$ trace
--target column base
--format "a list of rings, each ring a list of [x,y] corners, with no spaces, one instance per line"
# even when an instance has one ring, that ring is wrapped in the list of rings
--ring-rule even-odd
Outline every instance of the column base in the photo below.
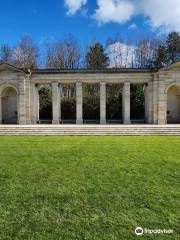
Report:
[[[61,122],[58,120],[52,120],[52,124],[59,124]]]
[[[104,125],[103,124],[105,125],[106,124],[106,120],[100,120],[100,124]]]
[[[19,120],[18,123],[20,125],[27,125],[27,124],[26,120]]]
[[[125,120],[124,119],[123,124],[131,124],[131,120]]]
[[[31,120],[31,124],[37,124],[37,120]]]
[[[26,124],[28,125],[31,125],[31,120],[26,120]]]
[[[167,124],[167,121],[165,120],[158,120],[158,125],[162,125]]]
[[[83,124],[83,120],[76,120],[76,124],[82,125]]]

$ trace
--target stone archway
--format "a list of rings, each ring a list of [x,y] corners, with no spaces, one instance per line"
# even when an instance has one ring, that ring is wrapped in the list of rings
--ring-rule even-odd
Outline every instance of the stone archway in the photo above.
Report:
[[[11,86],[8,86],[2,90],[1,95],[1,101],[2,119],[2,123],[7,124],[17,124],[18,120],[18,97],[17,92],[15,88]]]
[[[180,85],[172,85],[168,88],[167,93],[167,123],[171,124],[175,124],[179,123],[180,125]]]

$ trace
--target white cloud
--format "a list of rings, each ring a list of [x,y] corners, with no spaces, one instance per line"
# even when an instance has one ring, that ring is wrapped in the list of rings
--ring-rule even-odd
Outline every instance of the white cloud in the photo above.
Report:
[[[134,23],[131,24],[131,26],[130,24],[128,28],[131,29],[137,29],[137,25]]]
[[[81,9],[85,4],[86,6],[87,0],[65,0],[65,4],[68,9],[67,15],[72,15],[76,14],[77,11]]]
[[[173,30],[180,31],[180,0],[97,0],[98,7],[95,11],[93,16],[100,24],[104,24],[110,22],[115,22],[121,24],[126,22],[135,16],[141,14],[147,17],[149,24],[154,28],[163,27],[168,30]]]
[[[180,0],[165,0],[167,1],[161,0],[141,0],[140,3],[140,11],[146,16],[147,16],[152,27],[156,27],[154,28],[160,27],[164,27],[168,30],[173,30],[180,31]]]
[[[110,22],[123,23],[129,20],[132,16],[134,12],[134,6],[131,1],[125,0],[97,0],[98,7],[99,8],[95,10],[94,18],[101,24],[107,23]]]

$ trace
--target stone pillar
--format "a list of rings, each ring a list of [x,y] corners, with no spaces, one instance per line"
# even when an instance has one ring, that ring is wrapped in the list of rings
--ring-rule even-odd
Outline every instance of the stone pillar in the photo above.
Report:
[[[149,123],[149,89],[150,91],[149,86],[148,84],[145,85],[144,94],[144,99],[145,103],[144,101],[145,111],[145,122],[148,123]]]
[[[167,93],[165,93],[165,88],[164,84],[160,84],[159,87],[158,105],[158,124],[166,124],[167,122]]]
[[[78,81],[80,82],[76,82],[76,124],[83,124],[83,108],[82,104],[83,104],[82,87],[82,82]]]
[[[106,124],[106,82],[100,82],[100,124]]]
[[[2,124],[2,98],[0,94],[0,124]]]
[[[61,111],[60,112],[61,107],[61,103],[60,98],[61,98],[60,94],[60,90],[59,85],[58,83],[52,83],[52,98],[53,114],[53,118],[52,123],[54,124],[58,124],[60,123],[60,119]]]
[[[150,82],[146,85],[145,86],[144,96],[145,98],[145,122],[151,124],[153,123],[153,84],[154,83]]]
[[[19,79],[19,89],[18,104],[18,120],[19,124],[26,124],[26,112],[25,103],[26,105],[25,100],[25,79]]]
[[[158,124],[158,96],[159,86],[158,81],[159,83],[158,75],[154,75],[153,79],[152,88],[153,92],[152,96],[153,94],[152,104],[153,104],[152,108],[153,114],[152,112],[153,118],[153,122],[154,124]]]
[[[32,87],[32,123],[34,124],[38,123],[39,119],[39,90],[37,84],[33,84]]]
[[[167,84],[164,78],[160,76],[159,75],[158,88],[156,91],[158,92],[158,124],[166,124],[167,122],[167,95],[166,90]]]
[[[167,113],[167,96],[165,93],[164,95],[160,97],[158,104],[158,124],[165,124],[167,123],[167,119],[166,115],[167,117],[166,111]]]
[[[130,118],[130,82],[125,82],[123,88],[122,100],[123,106],[123,123],[125,124],[129,124],[131,123]]]
[[[30,124],[32,123],[31,108],[31,89],[30,76],[27,76],[26,81],[25,92],[26,92],[25,96],[26,94],[25,100],[26,98],[26,124]]]

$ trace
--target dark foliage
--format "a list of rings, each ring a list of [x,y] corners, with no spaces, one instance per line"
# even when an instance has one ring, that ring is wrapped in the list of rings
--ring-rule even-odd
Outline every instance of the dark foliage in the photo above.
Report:
[[[143,120],[145,116],[144,117],[145,113],[144,96],[144,85],[140,85],[131,84],[131,94],[130,98],[131,112],[131,119],[134,120]]]
[[[39,92],[39,116],[40,120],[52,120],[52,90],[50,86],[48,85],[44,85],[46,86],[43,86]]]
[[[100,101],[99,88],[99,84],[84,84],[83,87],[83,119],[86,120],[99,120],[100,116]]]
[[[123,85],[119,84],[107,84],[107,101],[106,105],[107,115],[107,120],[122,120],[122,91]]]
[[[63,99],[62,97],[61,104],[61,108],[62,120],[76,120],[76,99],[74,98],[64,97]]]

